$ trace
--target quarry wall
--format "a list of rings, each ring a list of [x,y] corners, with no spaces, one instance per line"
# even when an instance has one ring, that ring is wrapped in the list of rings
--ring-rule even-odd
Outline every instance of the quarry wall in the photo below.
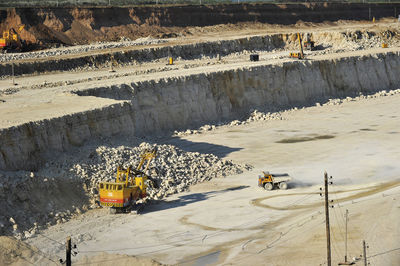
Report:
[[[0,30],[24,24],[26,28],[21,37],[30,42],[38,44],[46,44],[57,43],[70,45],[75,44],[83,44],[98,41],[113,41],[122,36],[131,38],[144,37],[156,33],[176,33],[182,28],[244,22],[258,22],[274,24],[295,24],[299,22],[320,22],[344,20],[371,20],[373,16],[377,19],[384,17],[397,17],[400,7],[400,3],[351,3],[326,1],[322,3],[296,3],[284,4],[256,3],[201,5],[154,5],[127,7],[43,7],[25,8],[0,8]]]
[[[129,134],[137,136],[165,134],[174,130],[185,129],[205,124],[244,118],[252,108],[267,111],[311,105],[333,98],[344,97],[361,93],[366,94],[385,89],[397,89],[400,84],[400,63],[399,54],[394,52],[326,60],[298,61],[250,67],[164,79],[122,84],[84,89],[74,92],[82,97],[89,96],[104,97],[121,100],[121,103],[102,108],[42,121],[32,122],[0,130],[0,170],[14,170],[18,169],[33,170],[40,166],[50,152],[61,152],[80,145],[93,138],[106,137],[122,134]]]
[[[12,76],[12,63],[14,63],[14,74],[17,75],[76,70],[80,68],[100,68],[109,67],[110,62],[116,62],[120,65],[128,65],[135,62],[138,63],[149,62],[170,56],[183,59],[197,59],[204,56],[209,57],[215,57],[219,54],[224,56],[245,50],[261,50],[268,51],[279,48],[283,48],[285,44],[288,40],[294,39],[295,34],[272,34],[274,35],[248,37],[231,40],[225,40],[182,45],[167,46],[142,49],[123,50],[119,51],[101,53],[65,58],[58,56],[52,56],[40,58],[35,60],[6,62],[0,64],[0,76]]]

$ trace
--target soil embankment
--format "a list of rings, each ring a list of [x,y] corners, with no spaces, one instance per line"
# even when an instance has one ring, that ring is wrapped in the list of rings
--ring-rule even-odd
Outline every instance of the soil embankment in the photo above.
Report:
[[[161,6],[145,6],[126,8],[78,8],[74,7],[68,8],[16,8],[0,10],[0,31],[23,24],[27,25],[21,35],[24,40],[42,47],[49,47],[62,44],[68,45],[77,44],[85,44],[100,41],[116,41],[124,37],[134,39],[145,36],[164,37],[174,37],[180,35],[191,35],[192,28],[223,24],[253,22],[257,22],[273,24],[294,24],[300,21],[313,23],[343,20],[371,20],[373,16],[377,19],[385,17],[397,17],[397,11],[400,11],[400,4],[392,3],[366,4],[342,3],[305,3],[301,4],[240,4]]]
[[[269,52],[278,53],[284,50],[298,50],[298,44],[297,34],[295,31],[287,32],[271,34],[258,34],[254,36],[238,37],[221,40],[217,39],[205,40],[200,42],[172,44],[168,43],[164,40],[147,38],[147,42],[154,42],[146,47],[133,45],[130,44],[134,42],[121,42],[109,43],[114,48],[97,48],[102,45],[85,45],[68,48],[59,48],[27,53],[15,54],[7,54],[0,56],[0,77],[5,78],[13,74],[17,76],[44,73],[52,73],[68,71],[82,71],[109,68],[111,64],[116,67],[138,65],[159,62],[166,62],[169,55],[181,62],[193,66],[193,63],[185,62],[185,60],[203,60],[209,58],[216,58],[256,52]],[[358,29],[354,28],[331,31],[315,31],[308,29],[301,31],[302,39],[309,38],[318,44],[313,54],[323,54],[347,51],[355,51],[378,47],[384,42],[391,47],[397,47],[400,43],[400,32],[395,23],[381,24],[369,29]],[[283,55],[276,55],[277,58]]]
[[[281,110],[287,108],[311,105],[333,98],[360,94],[366,94],[385,89],[397,89],[400,82],[398,74],[400,70],[399,55],[396,51],[369,55],[344,57],[333,59],[289,62],[285,63],[234,68],[207,73],[188,74],[181,76],[134,82],[113,83],[109,86],[83,87],[73,92],[81,96],[102,97],[121,101],[101,108],[19,125],[0,130],[0,169],[22,169],[31,170],[40,165],[46,152],[67,150],[71,147],[83,145],[88,139],[124,134],[139,136],[154,135],[200,126],[206,123],[233,120],[248,115],[250,110],[256,108],[267,111]]]

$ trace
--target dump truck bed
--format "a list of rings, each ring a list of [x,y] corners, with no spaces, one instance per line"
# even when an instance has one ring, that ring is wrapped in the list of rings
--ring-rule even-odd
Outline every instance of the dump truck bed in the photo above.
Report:
[[[272,177],[290,177],[289,174],[285,173],[281,174],[272,174],[271,173]]]
[[[286,175],[278,176],[271,175],[273,176],[273,181],[274,183],[287,182],[292,180],[292,179],[287,173]]]

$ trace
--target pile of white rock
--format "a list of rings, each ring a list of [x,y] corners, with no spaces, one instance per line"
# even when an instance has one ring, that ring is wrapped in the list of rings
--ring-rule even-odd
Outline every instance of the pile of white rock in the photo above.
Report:
[[[88,198],[82,188],[82,182],[67,175],[63,177],[61,173],[47,174],[41,171],[37,172],[22,171],[10,172],[0,171],[0,200],[3,204],[0,207],[0,235],[7,234],[11,234],[20,239],[29,237],[35,234],[41,227],[64,222],[87,208],[88,204],[85,204]]]
[[[187,152],[170,145],[158,145],[139,142],[131,146],[111,144],[107,146],[90,145],[66,154],[55,160],[50,160],[37,172],[23,171],[10,172],[0,171],[0,199],[3,203],[0,207],[0,234],[11,234],[20,239],[28,238],[36,234],[43,228],[54,224],[63,223],[85,211],[99,206],[99,195],[98,186],[100,182],[115,180],[118,165],[125,168],[129,166],[136,167],[140,160],[140,155],[146,150],[156,148],[158,154],[151,162],[146,174],[154,180],[157,186],[147,188],[148,196],[144,201],[159,200],[173,194],[185,191],[191,185],[212,179],[241,173],[252,168],[251,166],[234,164],[229,160],[223,160],[212,154],[203,154],[196,152]]]
[[[229,127],[249,124],[249,123],[257,121],[262,121],[281,120],[285,120],[283,114],[293,111],[297,110],[296,106],[295,108],[290,109],[276,112],[264,112],[257,110],[251,111],[247,119],[241,120],[234,120],[230,122],[223,123],[223,122],[218,123],[215,125],[205,125],[193,130],[189,129],[184,131],[174,131],[173,136],[185,136],[195,134],[199,134],[217,129],[218,127],[227,126]]]
[[[359,95],[354,97],[348,97],[341,99],[340,98],[334,99],[330,99],[324,104],[322,105],[339,105],[344,103],[347,102],[357,101],[370,99],[383,97],[388,96],[397,95],[395,94],[400,94],[400,89],[396,89],[392,90],[384,90],[377,92],[373,94],[365,94],[359,93]]]
[[[251,169],[251,166],[234,164],[229,160],[221,160],[217,156],[210,154],[203,154],[196,152],[186,152],[171,145],[153,145],[144,142],[137,147],[133,147],[121,146],[113,148],[102,146],[98,147],[95,152],[89,155],[88,161],[84,163],[74,164],[71,169],[74,174],[86,180],[87,188],[91,195],[95,198],[98,194],[98,183],[104,181],[111,181],[115,179],[117,167],[121,166],[126,169],[129,166],[135,167],[139,164],[140,156],[144,151],[156,148],[157,152],[157,156],[150,162],[149,168],[146,174],[156,181],[156,188],[149,186],[148,191],[149,194],[148,199],[157,200],[167,196],[187,190],[189,186],[197,183],[207,181],[213,178],[217,178],[240,173]]]

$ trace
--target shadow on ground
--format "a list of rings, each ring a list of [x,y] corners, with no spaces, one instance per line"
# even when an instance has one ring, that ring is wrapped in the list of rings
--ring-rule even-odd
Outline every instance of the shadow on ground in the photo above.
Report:
[[[173,200],[169,201],[157,201],[150,205],[146,206],[142,213],[147,213],[164,210],[176,208],[185,206],[194,203],[198,202],[203,201],[216,196],[223,193],[239,190],[245,189],[251,186],[244,186],[242,185],[221,190],[190,194],[179,196],[178,199]]]
[[[168,144],[173,145],[187,152],[195,152],[212,154],[219,157],[224,157],[233,152],[239,151],[243,149],[241,148],[237,148],[231,147],[215,144],[203,142],[194,142],[184,139],[177,137],[173,137],[164,143],[161,144]]]

